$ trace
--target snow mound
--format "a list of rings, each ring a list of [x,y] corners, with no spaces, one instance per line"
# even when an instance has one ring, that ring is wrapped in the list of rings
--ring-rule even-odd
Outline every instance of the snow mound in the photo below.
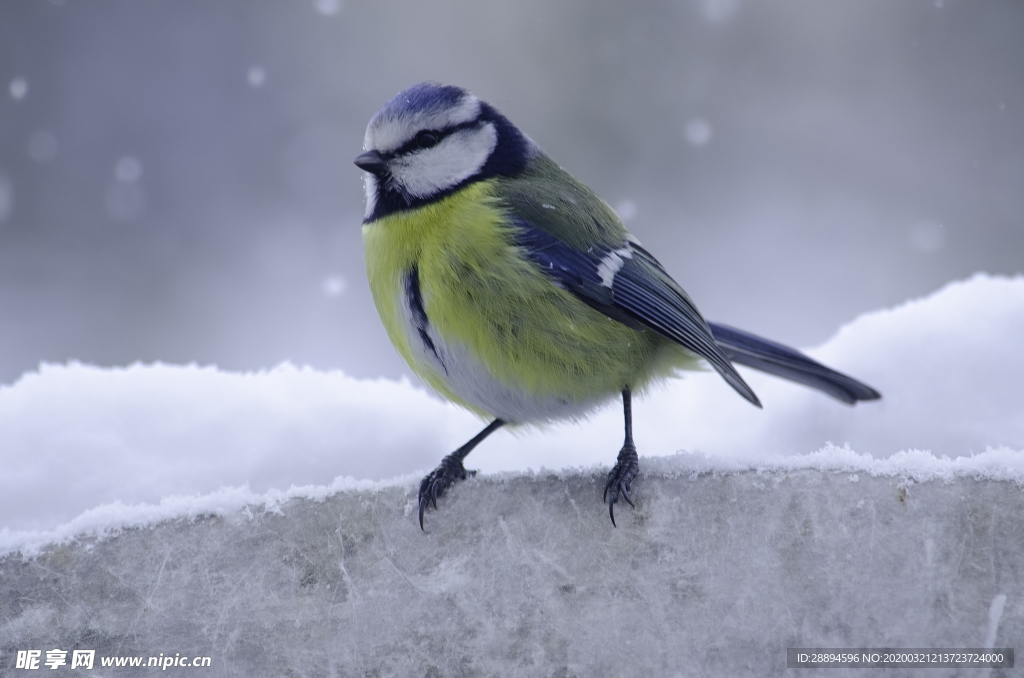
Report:
[[[257,373],[229,373],[210,367],[153,364],[111,369],[73,363],[43,366],[0,391],[0,551],[174,517],[231,512],[249,504],[272,505],[286,498],[321,496],[391,478],[373,487],[408,485],[482,427],[476,418],[405,381],[365,380],[288,365]],[[647,473],[733,472],[748,469],[816,469],[893,475],[916,480],[968,477],[1021,482],[1024,451],[1024,418],[1020,414],[1024,366],[1019,339],[1024,336],[1024,279],[979,276],[950,284],[930,296],[855,319],[811,355],[880,389],[884,400],[850,408],[812,391],[747,370],[744,374],[765,405],[763,412],[749,406],[712,372],[665,383],[634,404],[635,437],[642,456],[665,456],[687,449],[696,453],[671,461],[645,460]],[[588,468],[611,463],[621,443],[620,407],[612,405],[585,422],[495,434],[469,458],[469,466],[490,473],[541,469]]]

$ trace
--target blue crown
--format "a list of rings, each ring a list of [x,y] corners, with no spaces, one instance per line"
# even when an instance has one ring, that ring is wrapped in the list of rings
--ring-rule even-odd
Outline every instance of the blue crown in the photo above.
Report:
[[[455,86],[448,86],[433,82],[423,82],[410,87],[396,95],[384,105],[376,115],[374,119],[395,118],[412,112],[438,110],[455,106],[469,93],[465,90]]]

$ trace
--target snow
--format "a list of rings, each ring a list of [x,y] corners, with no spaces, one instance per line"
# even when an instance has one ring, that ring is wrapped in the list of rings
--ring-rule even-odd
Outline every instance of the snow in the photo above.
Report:
[[[342,0],[314,0],[314,8],[320,13],[326,16],[332,16],[338,14],[342,7]]]
[[[252,66],[247,73],[247,80],[250,86],[257,88],[261,87],[264,83],[266,78],[266,74],[263,68],[259,66]]]
[[[0,225],[4,224],[8,217],[12,211],[14,201],[13,188],[11,181],[7,176],[0,171]]]
[[[321,288],[324,295],[331,298],[336,298],[341,296],[345,291],[347,287],[347,283],[344,277],[340,275],[332,275],[324,278]]]
[[[259,373],[229,373],[210,366],[152,364],[110,368],[73,363],[44,365],[0,390],[0,553],[21,549],[30,554],[48,543],[158,523],[176,517],[227,515],[255,506],[268,510],[298,496],[321,500],[341,491],[413,490],[419,477],[483,426],[479,420],[405,380],[367,380],[285,364]],[[1024,417],[1020,412],[1024,367],[1019,338],[1024,336],[1024,277],[1004,278],[982,275],[950,284],[930,296],[857,318],[809,354],[880,389],[884,400],[850,408],[814,392],[747,370],[743,374],[765,405],[763,412],[749,406],[713,373],[692,374],[660,386],[634,404],[635,438],[647,477],[734,474],[750,470],[787,473],[810,469],[849,474],[851,485],[865,478],[898,478],[901,483],[985,479],[1024,484]],[[512,480],[530,469],[567,469],[559,477],[573,478],[611,464],[620,445],[622,423],[619,405],[612,405],[583,423],[567,423],[540,430],[499,431],[471,454],[467,466]]]
[[[19,101],[25,97],[28,91],[28,83],[26,79],[21,77],[17,77],[12,79],[9,85],[9,91],[10,95],[14,100]]]
[[[688,121],[685,126],[685,136],[688,142],[692,145],[698,147],[706,145],[710,141],[712,134],[712,129],[710,123],[706,120],[702,118],[695,118]]]
[[[210,676],[760,676],[784,673],[787,647],[1008,647],[1024,636],[1024,496],[1014,483],[968,480],[910,484],[893,477],[805,471],[642,475],[634,496],[637,508],[618,511],[614,529],[601,500],[601,472],[489,476],[466,481],[429,514],[425,534],[417,527],[412,486],[367,487],[238,512],[163,522],[145,529],[124,529],[110,539],[81,538],[28,557],[0,557],[0,666],[13,666],[17,650],[96,650],[97,671],[102,657],[172,655],[211,657]],[[842,676],[911,675],[847,668]],[[962,669],[930,669],[927,676],[967,675]]]
[[[120,182],[127,183],[133,183],[139,180],[142,174],[142,166],[140,161],[136,158],[132,156],[124,156],[119,159],[115,166],[114,175]]]
[[[621,441],[621,413],[616,405],[582,423],[495,435],[471,455],[469,465],[486,471],[441,499],[419,531],[415,491],[422,473],[482,427],[473,417],[405,381],[364,380],[287,365],[246,375],[200,366],[140,365],[111,369],[79,364],[44,365],[0,392],[0,667],[13,666],[18,651],[95,650],[97,670],[113,657],[210,656],[209,675],[358,675],[757,676],[785,671],[786,648],[1008,647],[1024,633],[1024,438],[1018,411],[1024,371],[1016,346],[1024,328],[1024,280],[976,276],[913,302],[858,318],[812,353],[882,389],[884,400],[849,408],[801,388],[745,372],[767,408],[752,409],[712,372],[672,381],[633,405],[642,472],[613,528],[600,498],[605,475]],[[960,675],[961,669],[930,669],[930,676]]]

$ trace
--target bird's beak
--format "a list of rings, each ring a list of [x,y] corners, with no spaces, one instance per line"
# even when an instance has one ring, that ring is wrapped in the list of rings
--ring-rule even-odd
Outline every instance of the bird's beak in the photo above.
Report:
[[[363,170],[376,175],[383,173],[387,167],[387,163],[384,157],[378,151],[372,150],[361,154],[354,159],[354,164]]]

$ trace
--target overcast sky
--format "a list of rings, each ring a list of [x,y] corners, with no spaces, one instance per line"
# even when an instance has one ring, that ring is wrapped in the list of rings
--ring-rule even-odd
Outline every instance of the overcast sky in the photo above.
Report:
[[[378,322],[365,281],[361,251],[362,177],[353,165],[367,120],[391,95],[417,81],[432,79],[468,87],[503,111],[554,158],[601,194],[693,297],[705,316],[799,346],[818,344],[859,313],[892,305],[978,271],[1010,274],[1024,271],[1024,7],[1014,0],[779,0],[497,1],[6,0],[0,4],[0,384],[45,361],[81,360],[110,366],[145,361],[214,363],[228,369],[261,369],[286,359],[364,376],[405,372]]]

